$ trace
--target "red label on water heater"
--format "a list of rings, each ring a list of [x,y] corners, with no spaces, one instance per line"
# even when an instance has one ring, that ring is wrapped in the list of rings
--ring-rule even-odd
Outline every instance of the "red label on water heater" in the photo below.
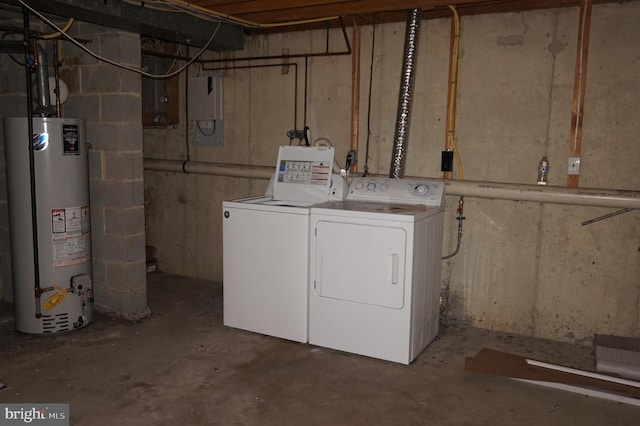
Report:
[[[52,231],[53,265],[55,268],[83,263],[90,260],[90,215],[88,206],[77,207],[57,208],[51,209]]]
[[[79,136],[78,125],[63,124],[62,128],[63,152],[64,155],[80,155],[79,144]]]

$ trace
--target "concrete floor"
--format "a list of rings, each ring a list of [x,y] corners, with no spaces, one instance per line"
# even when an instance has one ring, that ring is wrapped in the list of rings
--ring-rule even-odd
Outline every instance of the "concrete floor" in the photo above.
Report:
[[[14,331],[10,304],[0,302],[0,382],[10,387],[0,392],[0,402],[70,403],[71,425],[496,425],[636,425],[640,416],[640,408],[517,382],[510,379],[464,372],[464,358],[488,347],[577,368],[593,368],[592,348],[585,346],[576,346],[471,328],[449,327],[409,366],[405,366],[232,329],[222,326],[222,288],[220,284],[155,272],[148,275],[148,295],[153,317],[134,325],[99,314],[87,329],[60,336],[48,337],[23,335]]]

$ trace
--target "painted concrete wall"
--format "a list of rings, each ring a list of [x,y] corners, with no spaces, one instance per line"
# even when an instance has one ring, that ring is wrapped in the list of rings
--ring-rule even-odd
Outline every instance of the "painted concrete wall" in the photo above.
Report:
[[[640,216],[636,211],[584,227],[580,222],[613,211],[609,209],[466,198],[463,244],[457,257],[442,263],[446,321],[464,321],[485,328],[576,342],[588,342],[596,332],[640,337]],[[457,105],[457,139],[466,179],[535,184],[538,160],[546,154],[551,162],[550,185],[565,185],[568,155],[579,11],[576,7],[463,18]],[[640,113],[640,53],[636,41],[640,39],[640,1],[594,6],[589,51],[580,184],[585,187],[639,190],[640,130],[636,120]],[[261,193],[267,182],[259,180],[145,171],[147,243],[157,248],[160,270],[219,281],[222,276],[221,201]],[[223,147],[195,146],[191,127],[188,136],[191,160],[243,164],[274,165],[278,145],[289,143],[285,133],[293,127],[294,75],[277,68],[225,70],[225,143]],[[440,177],[440,152],[444,147],[450,20],[423,21],[421,32],[406,176]],[[363,27],[359,156],[359,171],[363,171],[368,127],[370,121],[369,172],[388,174],[392,150],[405,24],[384,24],[376,27],[370,120],[367,115],[369,69],[373,27]],[[349,145],[351,66],[349,55],[308,59],[307,122],[313,138],[327,138],[334,144],[338,161],[343,162]],[[236,57],[280,54],[285,47],[291,53],[325,51],[325,32],[302,32],[249,38],[246,51],[236,53]],[[147,158],[185,159],[185,127],[145,131],[144,154]],[[447,196],[444,254],[455,249],[457,197]],[[303,127],[304,60],[298,60],[298,129]],[[340,31],[331,31],[331,50],[343,50]]]

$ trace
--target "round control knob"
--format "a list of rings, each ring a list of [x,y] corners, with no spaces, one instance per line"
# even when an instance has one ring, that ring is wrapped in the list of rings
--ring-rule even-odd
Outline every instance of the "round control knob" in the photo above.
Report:
[[[363,186],[362,182],[357,182],[355,186],[356,190],[357,188],[358,190],[363,188]]]
[[[381,183],[379,187],[381,191],[386,191],[388,189],[388,185],[385,183]]]
[[[423,196],[427,194],[429,190],[429,188],[427,185],[423,184],[419,184],[414,187],[414,193],[420,196]]]
[[[367,190],[372,191],[376,189],[376,184],[372,182],[371,182],[367,184]]]

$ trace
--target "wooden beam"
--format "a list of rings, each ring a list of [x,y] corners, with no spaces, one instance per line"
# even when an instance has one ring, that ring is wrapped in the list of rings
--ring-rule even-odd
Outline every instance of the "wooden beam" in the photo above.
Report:
[[[194,3],[212,10],[251,21],[262,23],[284,22],[335,16],[383,14],[379,22],[385,22],[384,15],[393,16],[393,20],[403,21],[406,17],[406,10],[417,8],[422,9],[424,18],[448,16],[448,5],[455,5],[461,15],[513,12],[528,10],[576,6],[580,5],[580,0],[512,0],[508,1],[448,0],[355,0],[258,0],[238,2],[232,2],[221,0],[201,0]],[[596,0],[595,3],[611,3],[617,0]]]

